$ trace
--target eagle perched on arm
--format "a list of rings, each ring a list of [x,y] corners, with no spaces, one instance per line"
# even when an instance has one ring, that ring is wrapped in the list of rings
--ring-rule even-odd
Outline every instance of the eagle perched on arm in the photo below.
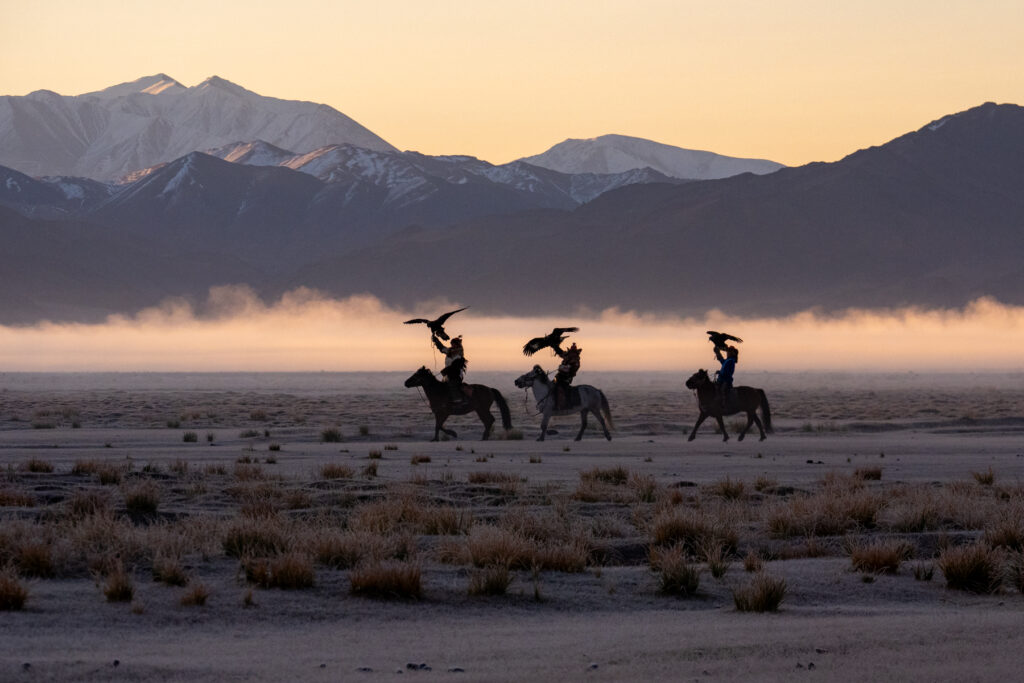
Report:
[[[579,327],[567,327],[561,328],[555,327],[551,333],[545,336],[531,339],[524,345],[523,350],[524,355],[531,356],[538,351],[546,347],[552,348],[556,355],[561,357],[564,353],[560,346],[561,341],[565,339],[565,334],[579,331]]]
[[[735,336],[726,333],[709,330],[705,332],[709,335],[709,340],[714,344],[714,348],[718,350],[725,350],[727,347],[727,341],[734,341],[741,344],[743,340]]]
[[[410,324],[423,323],[427,325],[432,334],[446,341],[450,339],[449,335],[445,331],[443,327],[444,324],[453,314],[466,310],[468,306],[445,313],[435,320],[431,320],[420,318],[404,321],[404,324]]]

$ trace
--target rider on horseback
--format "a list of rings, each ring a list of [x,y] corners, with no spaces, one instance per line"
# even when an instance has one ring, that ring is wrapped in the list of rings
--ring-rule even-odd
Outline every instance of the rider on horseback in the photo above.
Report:
[[[457,401],[470,396],[470,388],[462,382],[467,363],[464,353],[461,335],[451,339],[451,346],[445,346],[436,335],[432,333],[431,340],[440,352],[445,355],[445,368],[440,372],[443,378],[448,384],[452,400]]]
[[[582,350],[573,343],[569,349],[564,351],[554,346],[554,351],[562,360],[555,377],[555,404],[558,409],[570,407],[570,385],[580,367],[580,357]]]
[[[720,348],[717,345],[714,350],[716,359],[721,363],[721,369],[717,372],[716,381],[716,386],[720,403],[723,410],[725,409],[727,400],[733,387],[733,377],[738,359],[738,349],[734,346],[726,346],[726,357],[722,357]]]

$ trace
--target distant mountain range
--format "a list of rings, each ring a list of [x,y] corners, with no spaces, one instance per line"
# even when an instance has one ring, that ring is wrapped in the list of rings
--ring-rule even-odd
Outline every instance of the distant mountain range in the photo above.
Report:
[[[569,139],[538,155],[527,157],[520,161],[564,173],[620,173],[629,169],[647,167],[671,177],[699,180],[718,179],[746,173],[765,174],[779,170],[783,165],[772,161],[755,159],[742,159],[724,156],[710,152],[684,149],[639,138],[617,135],[606,135],[591,139]]]
[[[81,176],[101,180],[113,180],[132,171],[175,159],[191,152],[216,147],[239,140],[265,139],[288,149],[310,150],[330,144],[351,144],[374,150],[395,150],[390,144],[337,110],[325,105],[264,97],[216,76],[188,88],[162,73],[95,92],[65,97],[43,89],[22,97],[0,96],[0,164],[33,176]]]
[[[264,98],[215,78],[191,89],[161,75],[73,99],[45,93],[0,100],[0,160],[25,152],[27,139],[12,135],[8,114],[56,98],[55,108],[37,118],[51,143],[64,122],[84,123],[89,109],[103,134],[90,138],[81,128],[80,147],[66,159],[108,170],[94,178],[0,166],[0,237],[4,244],[0,283],[0,323],[29,323],[40,319],[93,320],[150,306],[169,296],[203,297],[210,286],[243,283],[269,298],[299,285],[339,296],[369,292],[402,307],[436,297],[472,304],[477,311],[515,314],[562,313],[619,308],[690,314],[717,308],[740,314],[783,314],[815,307],[957,306],[984,294],[1024,305],[1024,108],[989,104],[942,118],[879,147],[857,152],[838,162],[772,170],[771,162],[734,160],[614,135],[556,147],[543,155],[498,166],[467,156],[433,156],[397,150],[331,108]],[[193,112],[188,119],[166,121],[166,133],[110,145],[114,129],[156,110]],[[737,161],[750,162],[742,174],[689,182],[672,174],[729,174]],[[163,158],[184,140],[192,119],[195,148]],[[124,165],[145,151],[154,154],[149,164]],[[347,142],[339,131],[373,137]],[[271,129],[294,136],[284,143]]]

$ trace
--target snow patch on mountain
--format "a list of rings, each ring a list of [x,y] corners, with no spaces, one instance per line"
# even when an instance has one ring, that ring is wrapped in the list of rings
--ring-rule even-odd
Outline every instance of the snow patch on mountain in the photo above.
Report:
[[[544,153],[520,159],[531,164],[566,173],[578,174],[582,173],[615,174],[649,167],[664,175],[681,179],[705,180],[722,178],[749,172],[757,174],[771,173],[784,166],[769,160],[735,158],[704,151],[685,149],[644,139],[620,135],[605,135],[590,139],[569,139],[552,147]]]

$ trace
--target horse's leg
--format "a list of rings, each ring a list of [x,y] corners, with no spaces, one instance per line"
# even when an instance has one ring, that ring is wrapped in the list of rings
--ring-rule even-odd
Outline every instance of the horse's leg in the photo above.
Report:
[[[488,440],[495,419],[489,409],[490,405],[486,406],[478,406],[476,411],[484,426],[484,432],[481,440]]]
[[[442,429],[447,433],[448,430],[444,430],[443,423],[446,418],[443,418],[439,415],[435,414],[435,432],[432,441],[436,442],[439,441],[439,433]]]
[[[540,428],[540,434],[536,441],[544,441],[547,431],[547,426],[550,419],[551,413],[550,411],[544,411]]]
[[[754,420],[755,416],[753,412],[748,412],[747,415],[748,419],[746,424],[742,430],[738,437],[738,441],[742,441]]]
[[[757,416],[756,412],[752,412],[751,414],[753,421],[759,429],[760,435],[760,441],[764,441],[766,438],[766,434],[761,420]]]
[[[581,426],[579,431],[574,440],[579,441],[581,440],[587,425],[587,418],[588,410],[584,408],[581,412]]]
[[[719,427],[723,435],[723,442],[728,442],[729,438],[724,422],[722,414],[719,414],[715,416]]]
[[[591,410],[597,419],[603,431],[604,436],[609,442],[612,438],[605,419],[604,418],[600,409],[595,410]]]
[[[708,416],[707,413],[702,411],[699,416],[688,438],[688,441],[693,441],[695,438],[698,429]]]

